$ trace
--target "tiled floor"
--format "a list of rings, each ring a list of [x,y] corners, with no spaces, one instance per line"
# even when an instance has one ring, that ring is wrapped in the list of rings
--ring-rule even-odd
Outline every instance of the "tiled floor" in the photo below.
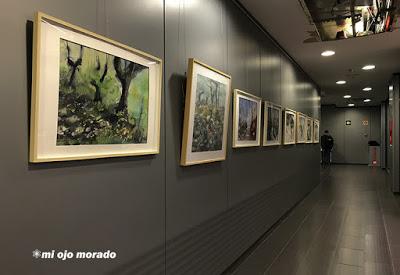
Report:
[[[318,199],[316,204],[287,243],[285,247],[278,255],[267,269],[265,274],[308,274],[328,275],[345,274],[374,274],[378,275],[395,274],[400,274],[400,209],[399,205],[387,186],[386,180],[387,176],[385,172],[379,168],[372,168],[365,166],[351,165],[353,166],[339,165],[331,167],[324,171]]]

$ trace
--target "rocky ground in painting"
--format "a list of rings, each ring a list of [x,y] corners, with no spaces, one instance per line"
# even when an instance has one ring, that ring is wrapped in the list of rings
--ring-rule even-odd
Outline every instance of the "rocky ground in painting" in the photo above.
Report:
[[[196,114],[194,118],[194,126],[193,135],[192,152],[216,151],[222,149],[223,130],[224,114],[224,108],[219,108],[211,107],[207,105],[197,107]]]
[[[101,102],[96,102],[92,99],[82,95],[78,97],[72,93],[66,93],[60,92],[60,100],[57,135],[57,145],[73,145],[96,144],[118,144],[145,143],[147,138],[136,126],[133,118],[129,119],[127,111],[115,113],[113,109],[106,109]]]

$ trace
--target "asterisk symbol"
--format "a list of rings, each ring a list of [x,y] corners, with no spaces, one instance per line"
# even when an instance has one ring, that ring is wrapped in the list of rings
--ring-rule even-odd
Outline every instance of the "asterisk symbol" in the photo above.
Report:
[[[41,257],[41,251],[37,249],[36,249],[32,252],[32,256],[37,259]]]

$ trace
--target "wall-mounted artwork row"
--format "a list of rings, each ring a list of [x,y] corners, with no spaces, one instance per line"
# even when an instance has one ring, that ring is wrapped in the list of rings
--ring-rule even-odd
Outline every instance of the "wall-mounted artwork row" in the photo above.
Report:
[[[262,107],[261,109],[262,102],[261,98],[255,96],[237,89],[235,89],[234,92],[233,123],[233,147],[236,148],[241,147],[260,146],[261,142],[261,117]]]
[[[320,125],[319,120],[315,119],[313,121],[313,131],[314,135],[313,140],[314,143],[319,143],[320,131],[319,127]]]
[[[231,78],[230,76],[194,59],[189,59],[185,106],[183,133],[181,156],[181,165],[184,166],[225,160],[226,156],[227,136],[229,117],[229,109],[231,85]]]
[[[297,125],[296,112],[294,111],[289,109],[285,109],[284,112],[284,125],[283,144],[286,145],[295,144],[296,142],[296,123]]]
[[[267,101],[265,101],[264,106],[264,119],[263,142],[263,146],[281,145],[282,141],[282,107]]]
[[[35,24],[34,37],[31,127],[30,161],[35,162],[57,161],[154,154],[159,153],[160,113],[162,66],[162,60],[150,55],[42,13],[37,13]]]

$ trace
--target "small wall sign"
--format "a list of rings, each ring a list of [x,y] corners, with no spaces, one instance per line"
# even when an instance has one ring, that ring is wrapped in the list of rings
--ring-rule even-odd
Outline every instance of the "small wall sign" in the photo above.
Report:
[[[345,125],[351,125],[351,120],[346,120]]]
[[[367,126],[368,124],[368,120],[363,120],[362,123],[362,125]]]

